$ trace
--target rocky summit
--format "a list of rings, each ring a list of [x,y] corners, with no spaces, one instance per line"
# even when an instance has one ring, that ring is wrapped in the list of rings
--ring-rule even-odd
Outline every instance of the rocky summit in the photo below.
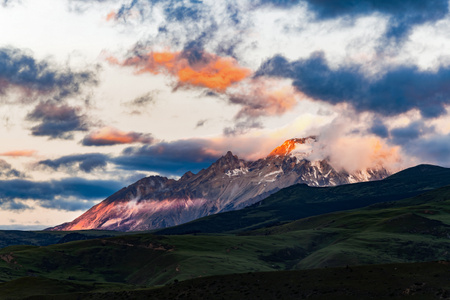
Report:
[[[331,186],[366,181],[383,179],[390,174],[381,165],[375,168],[362,170],[350,173],[344,170],[337,170],[331,166],[327,159],[317,160],[307,160],[313,151],[317,138],[313,136],[305,138],[299,138],[288,140],[280,146],[273,150],[267,157],[254,161],[245,161],[228,152],[209,167],[200,171],[196,174],[187,171],[179,180],[158,176],[146,177],[127,187],[120,190],[93,207],[72,222],[61,224],[49,230],[69,230],[100,229],[124,231],[137,231],[161,228],[182,224],[201,217],[222,212],[240,209],[257,202],[283,188],[299,183],[303,183],[313,186]]]

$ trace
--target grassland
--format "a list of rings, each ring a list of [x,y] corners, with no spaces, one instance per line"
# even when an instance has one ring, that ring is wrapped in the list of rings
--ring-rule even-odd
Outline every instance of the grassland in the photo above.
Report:
[[[349,300],[372,299],[448,299],[450,295],[450,275],[448,262],[430,262],[428,263],[394,264],[305,270],[249,273],[233,274],[193,279],[169,284],[163,287],[103,292],[86,292],[82,291],[42,296],[38,294],[25,299],[73,300],[82,299],[106,299],[110,300],[121,299],[253,299],[310,299],[321,300],[336,299]],[[39,282],[35,282],[32,278],[27,278],[27,285],[32,287]],[[24,286],[22,282],[13,282],[12,285]],[[58,287],[61,283],[53,283]]]

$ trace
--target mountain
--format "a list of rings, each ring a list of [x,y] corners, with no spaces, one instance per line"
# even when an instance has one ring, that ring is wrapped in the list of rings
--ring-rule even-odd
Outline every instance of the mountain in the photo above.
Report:
[[[333,212],[359,208],[384,202],[392,202],[387,206],[392,206],[400,200],[415,196],[434,189],[450,185],[450,169],[431,165],[419,165],[397,173],[379,181],[367,182],[323,188],[310,187],[304,184],[293,185],[282,190],[253,205],[240,210],[227,212],[201,218],[178,226],[157,230],[156,234],[181,234],[204,233],[236,233],[261,228],[312,216]]]
[[[124,231],[138,231],[169,227],[180,224],[209,215],[240,209],[255,203],[284,188],[295,184],[302,183],[312,186],[331,186],[364,181],[378,180],[390,175],[383,167],[361,170],[351,173],[344,170],[337,170],[325,159],[312,161],[307,158],[313,153],[317,138],[313,136],[305,138],[290,139],[275,149],[265,158],[254,161],[246,161],[241,159],[229,152],[206,169],[203,169],[196,174],[187,171],[179,180],[158,176],[147,177],[117,192],[93,207],[73,221],[49,229],[52,230],[67,230],[102,229]]]

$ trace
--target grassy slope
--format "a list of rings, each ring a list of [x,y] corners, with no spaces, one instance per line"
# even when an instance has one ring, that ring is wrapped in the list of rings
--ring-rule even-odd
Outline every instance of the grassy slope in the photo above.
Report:
[[[295,185],[284,189],[256,204],[241,210],[218,214],[199,219],[185,224],[157,231],[157,234],[181,234],[204,233],[235,233],[245,230],[251,230],[284,222],[288,222],[302,218],[338,211],[364,207],[375,203],[405,199],[442,186],[450,185],[450,169],[427,165],[421,165],[400,172],[380,181],[354,184],[323,188],[310,187],[306,185]]]
[[[305,269],[352,265],[443,260],[450,260],[450,187],[445,187],[413,198],[393,203],[389,203],[352,211],[334,213],[299,220],[286,224],[235,235],[204,235],[158,236],[146,234],[120,236],[112,238],[73,242],[42,247],[24,246],[8,247],[0,250],[0,281],[8,281],[31,275],[52,280],[62,280],[78,286],[86,291],[102,291],[110,289],[132,289],[164,284],[178,280],[184,280],[214,275],[296,269]],[[0,285],[0,296],[5,287]]]
[[[169,284],[161,288],[143,289],[111,292],[75,293],[48,296],[44,299],[61,300],[90,299],[94,300],[99,299],[212,299],[318,299],[392,299],[448,299],[450,295],[450,282],[449,263],[441,262],[431,262],[427,263],[397,264],[334,268],[310,270],[270,272],[236,274],[193,279],[182,282]],[[28,298],[29,300],[42,299],[41,295]],[[0,285],[0,295],[2,290]]]

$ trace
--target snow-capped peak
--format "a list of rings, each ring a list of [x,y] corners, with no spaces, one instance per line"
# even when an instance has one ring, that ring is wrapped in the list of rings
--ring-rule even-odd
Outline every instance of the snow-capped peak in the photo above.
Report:
[[[274,156],[286,156],[291,154],[297,157],[301,156],[303,158],[308,156],[312,151],[313,143],[317,141],[316,136],[311,136],[304,138],[296,138],[287,140],[280,146],[274,149],[269,155],[269,157]]]

